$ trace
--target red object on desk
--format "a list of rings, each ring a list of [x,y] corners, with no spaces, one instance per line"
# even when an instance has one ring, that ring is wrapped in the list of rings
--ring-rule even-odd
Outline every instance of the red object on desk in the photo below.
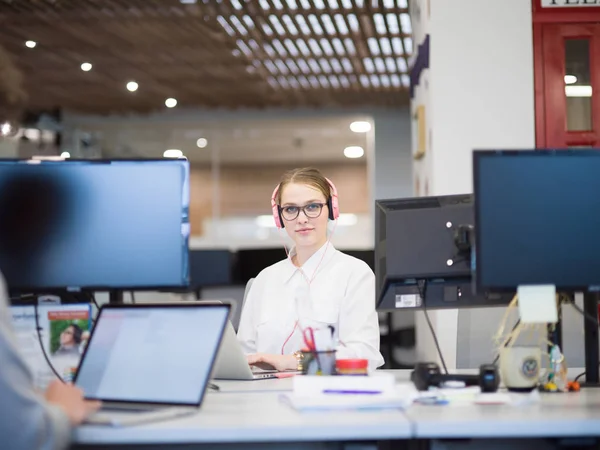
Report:
[[[368,375],[368,359],[338,359],[336,362],[336,368],[339,375]]]

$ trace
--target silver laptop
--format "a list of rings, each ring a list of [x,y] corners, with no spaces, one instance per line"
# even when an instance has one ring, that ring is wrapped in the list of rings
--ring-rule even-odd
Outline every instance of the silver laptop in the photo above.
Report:
[[[117,426],[131,425],[196,413],[200,408],[229,315],[230,304],[185,303],[165,304],[105,305],[100,309],[92,334],[80,362],[74,383],[83,390],[86,399],[102,400],[103,405],[100,411],[88,418],[87,423]]]
[[[271,378],[276,378],[278,370],[263,370],[255,368],[251,368],[238,340],[234,329],[230,321],[228,320],[213,372],[213,378],[218,379],[241,380],[251,380]]]

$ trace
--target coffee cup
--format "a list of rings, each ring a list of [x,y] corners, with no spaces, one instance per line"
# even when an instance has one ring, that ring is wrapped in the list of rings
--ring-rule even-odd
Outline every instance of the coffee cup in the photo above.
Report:
[[[527,392],[536,388],[540,380],[541,359],[542,353],[540,347],[530,346],[512,346],[502,348],[500,352],[499,362],[501,379],[506,388],[511,391]]]

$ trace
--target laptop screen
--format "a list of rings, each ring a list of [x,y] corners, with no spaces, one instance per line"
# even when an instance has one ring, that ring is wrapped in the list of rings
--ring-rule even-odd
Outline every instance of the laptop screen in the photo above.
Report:
[[[76,375],[75,384],[83,390],[86,398],[120,402],[153,403],[180,405],[200,405],[229,315],[229,304],[218,305],[190,303],[174,305],[105,305],[101,310]]]

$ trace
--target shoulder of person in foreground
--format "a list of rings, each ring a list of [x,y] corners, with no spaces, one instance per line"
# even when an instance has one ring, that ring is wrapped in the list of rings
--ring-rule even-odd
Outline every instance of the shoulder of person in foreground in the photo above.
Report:
[[[36,391],[30,371],[20,354],[18,348],[17,340],[12,328],[4,282],[0,281],[0,397],[2,404],[0,411],[0,435],[7,448],[18,450],[32,450],[44,448],[60,449],[67,448],[70,442],[71,434],[71,424],[68,416],[60,407],[52,405],[45,401],[42,395]]]

